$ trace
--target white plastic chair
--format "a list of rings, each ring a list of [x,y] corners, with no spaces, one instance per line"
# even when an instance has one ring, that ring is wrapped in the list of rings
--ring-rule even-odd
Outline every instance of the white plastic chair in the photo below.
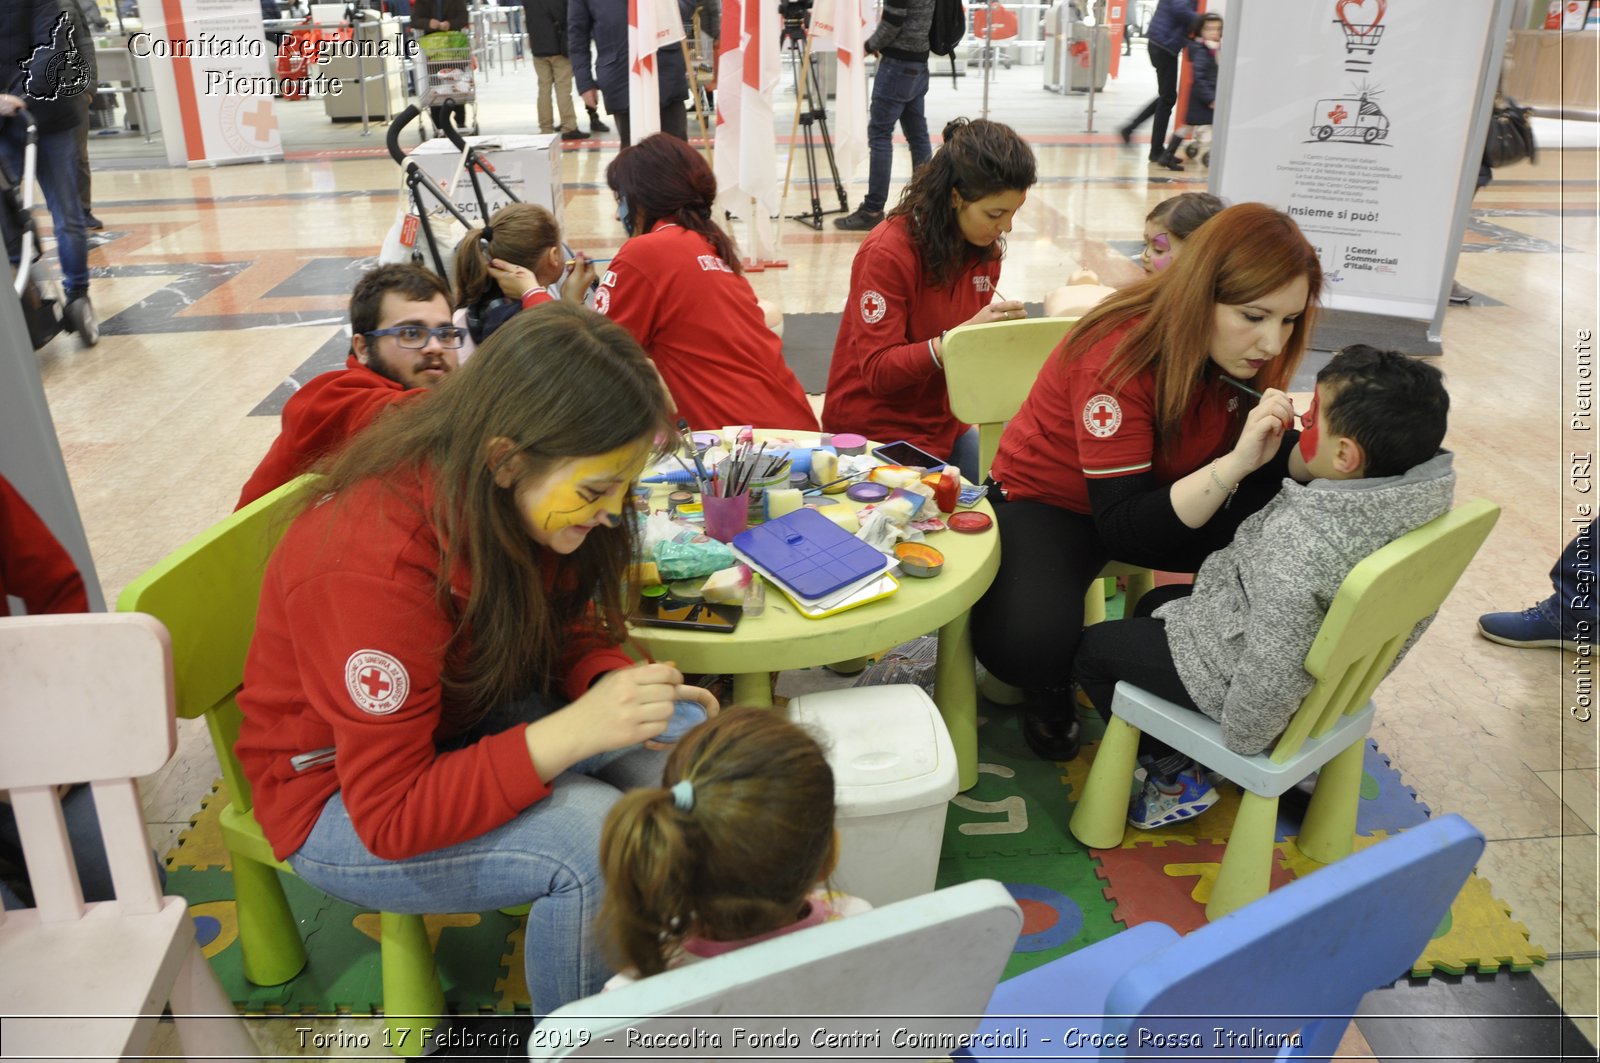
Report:
[[[761,943],[637,981],[625,987],[567,1004],[538,1025],[530,1044],[531,1060],[582,1058],[686,1058],[682,1045],[696,1048],[695,1058],[858,1058],[907,1056],[888,1042],[897,1027],[921,1044],[953,1045],[976,1029],[1022,928],[1022,913],[1003,886],[992,880],[975,880]],[[841,1037],[882,1029],[882,1044],[816,1045],[811,1038],[818,1028]],[[922,1052],[924,1059],[948,1054],[949,1046]]]
[[[161,623],[140,613],[0,618],[0,784],[13,804],[37,908],[0,912],[0,1013],[5,1016],[4,1051],[8,1057],[63,1056],[110,1058],[143,1055],[165,1003],[170,1003],[187,1058],[256,1058],[259,1052],[197,944],[185,899],[162,895],[152,859],[135,778],[161,769],[176,748],[170,643]],[[117,900],[84,904],[57,796],[59,784],[90,781]]]

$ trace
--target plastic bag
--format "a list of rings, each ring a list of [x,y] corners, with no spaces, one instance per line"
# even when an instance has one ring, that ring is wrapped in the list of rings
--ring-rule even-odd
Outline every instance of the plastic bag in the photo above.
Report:
[[[898,684],[911,684],[919,686],[932,696],[934,687],[938,642],[937,635],[925,635],[897,646],[865,670],[853,685],[857,687]]]

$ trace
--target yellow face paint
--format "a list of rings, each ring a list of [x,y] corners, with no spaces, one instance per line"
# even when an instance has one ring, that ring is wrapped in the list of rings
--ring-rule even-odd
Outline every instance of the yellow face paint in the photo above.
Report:
[[[588,532],[599,526],[616,526],[625,508],[631,486],[641,472],[650,450],[650,440],[642,440],[601,454],[569,459],[558,464],[542,477],[525,480],[516,487],[516,498],[529,534],[535,541],[558,553],[571,553],[581,545]]]

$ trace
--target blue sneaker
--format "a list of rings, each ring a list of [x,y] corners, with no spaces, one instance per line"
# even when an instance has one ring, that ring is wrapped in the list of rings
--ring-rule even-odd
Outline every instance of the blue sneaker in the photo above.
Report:
[[[1497,612],[1484,614],[1478,618],[1478,630],[1483,637],[1500,644],[1522,648],[1558,647],[1576,651],[1578,647],[1577,640],[1567,637],[1563,630],[1556,598],[1552,596],[1520,612]]]
[[[1147,778],[1131,805],[1128,820],[1132,826],[1147,830],[1169,825],[1198,816],[1215,804],[1219,795],[1207,777],[1204,767],[1196,765],[1167,781],[1158,781]]]

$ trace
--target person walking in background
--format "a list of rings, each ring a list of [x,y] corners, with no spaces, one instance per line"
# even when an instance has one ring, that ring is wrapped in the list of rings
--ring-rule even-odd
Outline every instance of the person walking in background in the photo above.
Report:
[[[87,69],[89,90],[84,97],[92,103],[93,91],[99,80],[94,45],[93,32],[106,30],[109,25],[93,0],[62,0],[63,8],[72,18],[74,44]],[[103,224],[92,212],[91,174],[87,144],[89,123],[85,120],[74,127],[78,151],[77,166],[78,188],[85,228],[89,230],[103,230]]]
[[[414,0],[410,27],[419,39],[430,34],[456,31],[469,34],[471,21],[467,0]],[[430,107],[430,117],[436,127],[443,128],[446,110],[457,129],[466,123],[466,106],[456,99],[445,103],[435,104]]]
[[[878,56],[869,113],[869,190],[856,211],[833,221],[838,230],[867,232],[883,220],[892,169],[894,127],[899,123],[912,157],[913,173],[931,158],[932,151],[925,114],[925,99],[929,85],[928,55],[935,0],[885,0],[881,22],[863,46],[868,54]]]
[[[1134,131],[1148,119],[1152,124],[1149,157],[1150,164],[1169,170],[1183,170],[1183,164],[1177,157],[1166,152],[1164,143],[1172,110],[1177,100],[1179,57],[1184,50],[1196,16],[1196,0],[1159,0],[1147,31],[1147,42],[1151,64],[1155,68],[1158,96],[1119,130],[1123,143],[1131,144]]]
[[[609,113],[616,119],[622,147],[631,145],[628,31],[628,0],[568,0],[568,53],[578,91],[591,115],[591,124],[602,95]],[[659,130],[687,142],[688,132],[685,104],[689,94],[684,52],[680,43],[674,43],[656,50],[659,93]],[[678,0],[680,18],[683,14],[688,0]]]
[[[1219,15],[1207,13],[1199,16],[1195,24],[1194,37],[1187,44],[1186,51],[1190,74],[1184,123],[1188,128],[1188,136],[1193,142],[1188,153],[1190,158],[1196,157],[1202,143],[1209,144],[1214,116],[1214,107],[1218,74],[1218,57],[1223,31],[1223,18]],[[1185,138],[1183,125],[1174,122],[1174,131],[1166,146],[1165,155],[1176,159]]]
[[[538,80],[537,103],[540,133],[553,133],[558,131],[552,116],[551,97],[553,93],[560,121],[559,130],[563,141],[585,139],[586,134],[577,128],[572,89],[572,66],[567,54],[567,0],[522,0],[526,16],[529,43]]]

